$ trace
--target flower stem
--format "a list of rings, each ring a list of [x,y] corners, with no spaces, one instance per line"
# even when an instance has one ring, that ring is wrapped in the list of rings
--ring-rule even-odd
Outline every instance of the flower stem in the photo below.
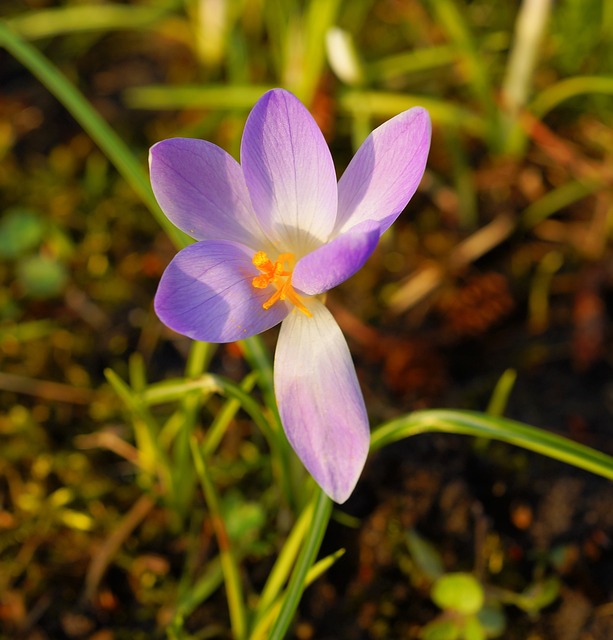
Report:
[[[306,578],[309,570],[314,563],[330,518],[332,507],[332,502],[318,486],[313,498],[314,510],[312,522],[304,542],[304,544],[288,586],[281,609],[269,636],[269,640],[282,640],[286,637],[286,633],[293,619],[305,587]]]

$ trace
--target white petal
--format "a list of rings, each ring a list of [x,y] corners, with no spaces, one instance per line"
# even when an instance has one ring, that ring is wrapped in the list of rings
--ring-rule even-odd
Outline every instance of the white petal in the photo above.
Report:
[[[350,353],[341,331],[333,317],[323,304],[313,298],[306,303],[313,316],[309,317],[295,309],[282,323],[275,356],[274,378],[276,396],[281,417],[288,439],[304,465],[324,491],[337,503],[343,503],[352,492],[363,469],[369,448],[369,430],[367,414]]]

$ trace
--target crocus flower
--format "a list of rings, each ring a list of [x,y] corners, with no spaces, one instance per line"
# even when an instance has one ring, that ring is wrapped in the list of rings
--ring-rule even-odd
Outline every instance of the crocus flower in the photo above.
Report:
[[[368,417],[349,350],[338,325],[321,300],[321,295],[350,277],[364,265],[383,233],[400,214],[420,183],[428,154],[431,128],[427,111],[418,107],[405,111],[374,130],[362,144],[338,183],[329,149],[314,119],[295,96],[278,88],[263,95],[247,118],[241,146],[241,165],[218,146],[203,140],[179,138],[165,140],[152,147],[150,155],[151,183],[163,212],[176,226],[197,240],[174,257],[162,276],[155,299],[155,309],[160,319],[170,328],[195,340],[224,343],[252,336],[281,323],[274,363],[275,393],[282,422],[290,444],[318,484],[335,501],[342,504],[352,492],[364,466],[369,446]]]

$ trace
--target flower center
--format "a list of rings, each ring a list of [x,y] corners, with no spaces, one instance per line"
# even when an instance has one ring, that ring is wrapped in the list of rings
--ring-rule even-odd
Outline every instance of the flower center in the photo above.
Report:
[[[307,316],[312,317],[311,313],[304,304],[291,285],[292,270],[286,269],[286,262],[293,266],[294,260],[294,255],[290,253],[279,254],[276,261],[270,260],[264,251],[257,251],[253,258],[251,263],[262,273],[252,279],[252,285],[254,288],[263,289],[271,285],[276,287],[275,293],[267,300],[263,303],[262,307],[267,310],[280,300],[288,300]]]

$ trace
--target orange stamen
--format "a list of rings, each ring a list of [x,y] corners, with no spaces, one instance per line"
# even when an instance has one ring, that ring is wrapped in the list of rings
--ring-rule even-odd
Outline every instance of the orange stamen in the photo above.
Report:
[[[263,289],[271,285],[276,287],[275,293],[261,305],[267,310],[280,300],[284,301],[288,300],[302,312],[310,318],[312,315],[293,288],[291,284],[292,270],[285,270],[285,264],[288,263],[292,264],[294,260],[294,255],[290,253],[286,253],[280,254],[275,262],[271,261],[264,251],[258,251],[254,256],[252,260],[255,267],[262,273],[252,279],[252,286],[259,289]]]

